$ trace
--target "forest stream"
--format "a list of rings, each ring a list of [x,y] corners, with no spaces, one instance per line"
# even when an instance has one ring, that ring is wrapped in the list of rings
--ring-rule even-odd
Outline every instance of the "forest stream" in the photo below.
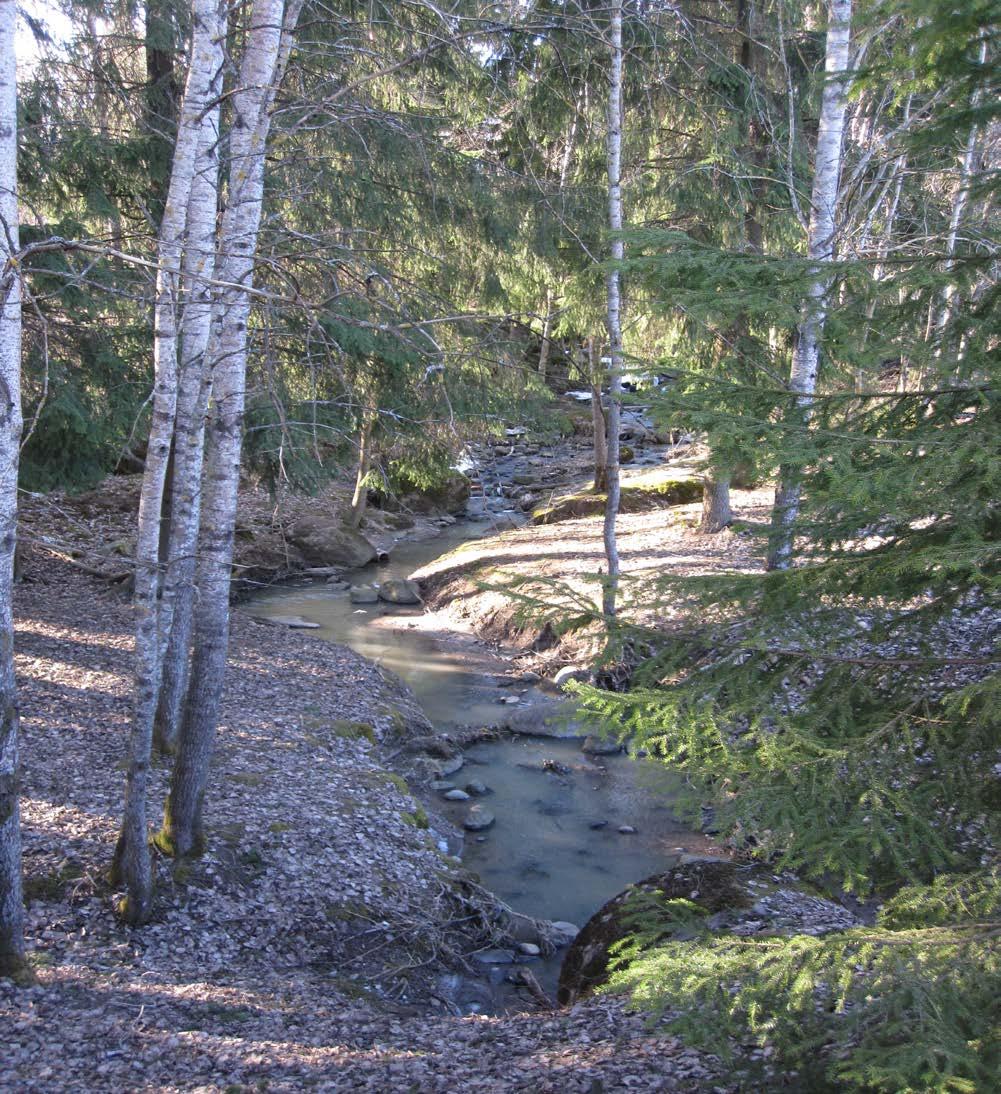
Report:
[[[467,833],[457,847],[452,839],[447,847],[512,909],[534,917],[583,925],[597,909],[626,886],[666,868],[672,854],[712,852],[711,842],[676,818],[672,780],[661,764],[617,754],[597,756],[582,751],[580,738],[559,739],[546,736],[504,735],[499,740],[480,742],[463,751],[463,766],[447,778],[457,790],[472,784],[482,795],[454,802],[437,793],[433,811],[449,819],[460,832],[469,807],[478,800],[497,820],[485,833]],[[261,592],[248,607],[256,617],[277,620],[297,619],[320,625],[310,633],[348,646],[399,675],[414,692],[430,722],[442,733],[455,725],[489,727],[499,722],[504,701],[514,691],[523,708],[544,698],[534,685],[500,689],[497,678],[512,670],[512,657],[466,634],[432,632],[422,625],[422,610],[383,603],[355,605],[346,592],[317,581],[302,581]],[[434,539],[400,544],[387,562],[343,575],[352,585],[402,578],[466,541],[489,534],[489,522],[461,521]],[[544,986],[554,986],[561,956],[535,965]]]

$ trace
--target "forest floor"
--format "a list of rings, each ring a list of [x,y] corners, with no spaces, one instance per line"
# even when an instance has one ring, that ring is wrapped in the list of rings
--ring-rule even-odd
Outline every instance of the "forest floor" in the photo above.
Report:
[[[428,725],[398,682],[349,650],[235,613],[230,669],[206,809],[210,852],[180,873],[159,857],[156,919],[139,931],[120,926],[105,878],[120,815],[130,703],[131,613],[122,589],[69,561],[48,503],[26,504],[23,577],[16,591],[17,655],[23,727],[23,824],[30,955],[36,983],[24,988],[0,980],[0,1088],[20,1091],[225,1090],[521,1091],[694,1090],[718,1081],[713,1061],[626,1013],[620,1000],[590,1000],[567,1010],[537,1010],[494,1017],[453,1015],[437,992],[440,976],[483,946],[490,909],[467,900],[459,864],[442,855],[407,785],[389,769],[389,755]],[[96,514],[88,525],[95,545],[113,543],[116,524]],[[167,766],[159,763],[151,774],[153,823],[166,790]],[[81,519],[64,509],[68,530]]]

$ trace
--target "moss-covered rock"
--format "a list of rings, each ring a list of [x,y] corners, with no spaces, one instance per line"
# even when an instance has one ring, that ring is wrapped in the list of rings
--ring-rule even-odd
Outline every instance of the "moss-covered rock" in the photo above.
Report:
[[[637,931],[641,917],[643,932],[677,940],[692,937],[700,930],[748,935],[766,933],[818,935],[855,926],[855,916],[842,906],[817,894],[792,878],[778,878],[766,867],[738,865],[721,859],[678,856],[671,869],[631,886],[603,906],[587,923],[570,946],[560,972],[558,1002],[568,1006],[608,980],[611,952],[614,945]],[[681,923],[666,906],[666,901],[685,900],[698,910],[697,923]]]

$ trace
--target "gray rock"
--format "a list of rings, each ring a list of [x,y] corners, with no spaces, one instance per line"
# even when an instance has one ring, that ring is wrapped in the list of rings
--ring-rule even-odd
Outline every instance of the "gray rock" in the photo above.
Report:
[[[454,789],[454,783],[446,780],[433,780],[430,785],[432,790],[442,792]]]
[[[464,788],[469,795],[482,796],[489,793],[489,789],[481,780],[471,780]]]
[[[379,599],[379,590],[373,585],[364,584],[360,585],[355,585],[350,587],[350,601],[354,604],[368,604],[377,603]]]
[[[347,591],[350,587],[349,583],[338,577],[332,577],[327,579],[326,584],[331,591]]]
[[[611,755],[619,753],[622,749],[622,745],[614,741],[598,737],[594,735],[588,735],[585,739],[582,745],[582,750],[593,755]]]
[[[637,829],[631,825],[625,824],[619,826],[617,830],[621,834],[628,835],[637,833]]]
[[[267,617],[256,617],[262,621],[271,623],[277,625],[282,625],[294,629],[319,629],[320,624],[312,622],[297,616],[291,616],[278,615]]]
[[[524,705],[504,717],[503,727],[516,734],[550,737],[563,739],[583,736],[580,726],[573,721],[574,706],[565,700],[551,699],[545,699]]]
[[[419,586],[413,581],[409,579],[398,579],[390,578],[381,583],[378,590],[378,598],[391,604],[402,605],[416,605],[422,603]]]
[[[464,761],[460,755],[452,758],[444,760],[436,766],[436,773],[439,779],[443,779],[455,774],[463,767]]]
[[[376,558],[376,549],[361,533],[331,518],[317,514],[304,514],[286,531],[287,539],[297,547],[309,565],[357,568],[366,565]]]
[[[553,921],[549,926],[550,930],[550,934],[554,943],[558,945],[566,945],[573,941],[580,932],[580,928],[574,924],[566,921]]]
[[[539,956],[541,953],[541,949],[539,945],[531,942],[523,942],[518,944],[518,950],[523,954],[529,956]]]
[[[519,913],[512,912],[504,928],[506,935],[515,941],[521,943],[538,943],[541,936],[537,922],[530,917]]]
[[[481,964],[492,965],[512,964],[515,960],[515,956],[513,952],[509,950],[497,948],[493,948],[478,952],[473,955],[473,959]]]
[[[469,800],[470,796],[467,792],[457,788],[453,788],[445,792],[443,796],[445,800],[457,802]]]
[[[485,830],[491,827],[495,822],[495,816],[478,804],[471,807],[466,818],[463,823],[463,827],[468,831],[476,832]]]

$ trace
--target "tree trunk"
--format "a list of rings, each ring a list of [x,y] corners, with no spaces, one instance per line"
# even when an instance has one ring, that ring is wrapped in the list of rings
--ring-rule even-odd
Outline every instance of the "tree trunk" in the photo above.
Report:
[[[186,244],[182,274],[185,302],[181,325],[180,367],[175,428],[167,563],[161,602],[162,678],[154,725],[154,743],[160,752],[172,755],[176,750],[186,684],[191,635],[197,543],[200,521],[205,422],[211,383],[205,360],[211,328],[213,290],[210,283],[215,270],[215,240],[219,162],[219,98],[222,92],[223,52],[225,36],[225,16],[219,19],[212,67],[213,81],[207,93],[210,106],[202,120],[197,159],[188,202]]]
[[[358,456],[356,474],[356,480],[351,505],[349,520],[351,527],[359,529],[366,509],[368,490],[366,481],[371,463],[373,433],[377,418],[377,411],[371,407],[366,407],[359,431]]]
[[[977,173],[979,125],[975,123],[970,128],[961,163],[958,184],[953,199],[949,230],[946,242],[947,270],[950,274],[955,267],[955,255],[959,238],[959,233],[970,194],[972,182]],[[943,290],[941,306],[935,324],[935,329],[940,341],[937,351],[938,356],[942,351],[941,340],[955,312],[957,287],[951,279]],[[979,62],[982,66],[986,61],[987,41],[983,39],[979,53]],[[972,105],[976,107],[980,99],[979,92],[974,98]]]
[[[217,35],[216,0],[196,0],[193,10],[194,25],[191,61],[178,130],[174,161],[158,239],[158,262],[154,322],[154,392],[151,427],[141,490],[135,564],[135,669],[132,724],[128,752],[124,817],[112,872],[115,883],[124,883],[127,893],[120,910],[127,923],[146,923],[152,910],[152,878],[147,829],[147,786],[153,734],[153,723],[159,693],[162,651],[159,600],[161,574],[159,544],[164,488],[172,441],[177,397],[178,312],[182,246],[202,120],[212,73],[211,67]]]
[[[143,126],[149,151],[147,159],[151,200],[150,212],[155,226],[159,224],[167,194],[172,167],[172,155],[178,118],[180,90],[175,66],[178,52],[178,35],[174,13],[181,0],[147,0],[145,7],[144,49],[145,53],[146,79]]]
[[[281,0],[254,0],[234,102],[234,116],[230,147],[229,198],[220,233],[218,277],[224,284],[215,301],[208,359],[213,375],[213,410],[210,418],[203,481],[203,510],[197,574],[198,597],[194,620],[194,651],[177,757],[173,771],[160,844],[181,858],[199,853],[204,845],[202,821],[203,802],[218,719],[228,651],[230,582],[244,415],[248,323],[255,254],[263,201],[265,154],[274,92],[288,58],[301,1],[292,0],[286,9]]]
[[[807,297],[803,302],[790,374],[789,389],[796,397],[785,419],[792,429],[804,429],[808,423],[817,380],[821,343],[827,314],[830,280],[827,269],[835,255],[836,213],[842,157],[842,147],[849,78],[852,0],[829,0],[825,66],[826,81],[822,99],[808,233],[808,257],[814,261]],[[789,568],[792,556],[794,525],[799,512],[801,493],[801,471],[792,464],[781,468],[772,517],[768,561],[769,570]]]
[[[703,483],[703,502],[702,515],[698,530],[702,534],[716,534],[732,524],[733,518],[730,501],[730,479],[717,479],[707,477]]]
[[[0,449],[0,976],[16,976],[24,972],[24,919],[19,796],[19,719],[15,680],[12,590],[17,524],[17,483],[22,421],[20,388],[21,324],[21,284],[15,256],[19,247],[17,191],[17,122],[15,36],[17,16],[15,0],[0,0],[0,263]]]
[[[592,381],[591,388],[591,402],[593,429],[594,465],[594,478],[593,489],[595,493],[604,493],[607,489],[607,439],[606,430],[607,426],[601,400],[601,389],[600,384]]]
[[[544,384],[547,378],[548,366],[551,353],[551,340],[553,297],[552,290],[547,288],[545,300],[545,311],[539,357],[538,372],[540,378]]]
[[[608,107],[607,165],[609,229],[613,234],[611,246],[612,265],[606,278],[607,298],[607,323],[610,351],[609,407],[607,415],[607,490],[603,534],[607,571],[602,603],[603,614],[609,619],[615,616],[620,567],[616,536],[616,521],[620,499],[619,439],[622,353],[621,302],[621,278],[620,267],[624,258],[624,243],[620,235],[623,225],[621,181],[622,95],[623,69],[622,30],[622,0],[613,0],[610,25],[610,85]]]

